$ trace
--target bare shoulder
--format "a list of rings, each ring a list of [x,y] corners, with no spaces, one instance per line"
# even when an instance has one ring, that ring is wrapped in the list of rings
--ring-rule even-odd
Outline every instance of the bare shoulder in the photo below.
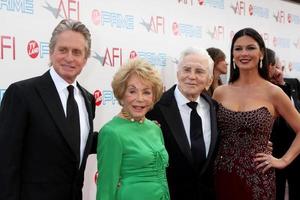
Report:
[[[230,88],[230,86],[226,84],[224,85],[218,86],[214,91],[212,98],[216,100],[216,101],[220,101],[222,98],[227,92]]]
[[[267,94],[271,95],[269,97],[272,99],[276,99],[281,97],[279,96],[285,95],[285,94],[281,88],[276,85],[269,82],[266,84],[265,91],[266,89],[266,94]]]

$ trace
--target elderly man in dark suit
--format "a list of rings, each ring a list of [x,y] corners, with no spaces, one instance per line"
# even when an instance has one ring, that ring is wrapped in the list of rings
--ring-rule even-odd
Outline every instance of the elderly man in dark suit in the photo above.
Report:
[[[212,79],[213,67],[213,62],[205,49],[187,48],[182,54],[178,64],[177,76],[178,84],[174,86],[163,94],[161,99],[147,115],[148,118],[155,120],[160,124],[169,156],[169,166],[167,170],[167,177],[171,198],[173,200],[206,200],[213,199],[212,163],[217,139],[217,131],[215,109],[215,105],[211,98],[204,92]]]
[[[0,160],[0,200],[81,200],[84,173],[87,157],[91,150],[93,141],[93,121],[95,109],[93,96],[75,80],[85,65],[90,54],[91,42],[89,30],[81,22],[70,20],[62,20],[53,31],[50,43],[50,70],[41,76],[14,83],[8,87],[3,98],[0,109],[0,149],[1,153]]]

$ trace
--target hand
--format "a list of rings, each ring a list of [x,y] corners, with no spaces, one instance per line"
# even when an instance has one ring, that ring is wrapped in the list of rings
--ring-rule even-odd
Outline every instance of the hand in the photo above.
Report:
[[[267,148],[267,154],[272,154],[273,150],[273,143],[270,141],[268,141]]]
[[[273,168],[281,169],[285,168],[288,164],[284,159],[278,159],[274,157],[270,154],[262,153],[257,153],[255,158],[254,161],[255,162],[257,162],[257,167],[255,168],[259,169],[262,168],[262,172],[264,173],[272,167]]]

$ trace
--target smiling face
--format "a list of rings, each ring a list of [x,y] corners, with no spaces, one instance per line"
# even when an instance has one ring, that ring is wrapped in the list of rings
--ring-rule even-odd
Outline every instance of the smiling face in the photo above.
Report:
[[[177,70],[178,87],[182,94],[188,99],[192,101],[195,101],[201,93],[209,84],[208,60],[204,57],[197,54],[192,54],[185,56],[182,61],[179,65],[178,72]]]
[[[248,36],[243,36],[239,38],[238,38],[234,44],[233,49],[233,55],[234,61],[239,70],[248,70],[257,69],[259,61],[263,57],[263,53],[260,49],[259,45],[258,44],[252,37]]]
[[[139,120],[145,117],[146,113],[151,109],[153,105],[153,101],[154,97],[153,90],[151,83],[148,81],[143,80],[135,74],[132,74],[129,78],[127,82],[127,86],[123,97],[121,100],[123,107],[123,108],[130,116],[136,120]]]
[[[69,30],[61,33],[57,36],[57,41],[52,53],[50,55],[50,59],[53,66],[58,75],[64,79],[67,83],[73,83],[77,76],[81,71],[85,65],[87,60],[85,56],[86,52],[85,51],[85,46],[86,44],[84,36],[80,33]]]

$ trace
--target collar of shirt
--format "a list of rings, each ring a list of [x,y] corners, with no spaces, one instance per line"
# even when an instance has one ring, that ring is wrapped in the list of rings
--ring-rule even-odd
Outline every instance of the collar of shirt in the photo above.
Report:
[[[77,95],[79,91],[78,90],[77,83],[76,85],[76,80],[71,84],[67,83],[61,76],[60,77],[52,66],[50,69],[50,74],[52,78],[58,92],[58,93],[62,93],[61,92],[65,94],[67,98],[68,95],[67,88],[69,85],[73,85],[74,87],[74,94]]]
[[[187,99],[181,92],[178,88],[178,87],[177,85],[174,92],[175,98],[177,102],[178,107],[190,110],[191,108],[188,107],[187,103],[191,101]],[[200,98],[200,94],[195,102],[198,102],[197,111],[199,107],[202,108],[203,104],[202,102],[203,100],[206,101],[202,98]]]

